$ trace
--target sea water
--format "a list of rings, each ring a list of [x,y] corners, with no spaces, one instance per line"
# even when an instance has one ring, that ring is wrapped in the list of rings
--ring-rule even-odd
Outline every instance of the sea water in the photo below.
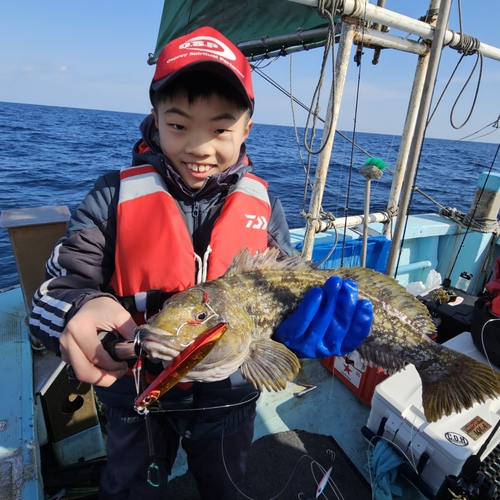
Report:
[[[0,210],[56,205],[67,205],[71,212],[77,207],[100,174],[113,169],[119,169],[130,164],[132,146],[140,138],[139,125],[146,115],[0,102]],[[497,148],[497,144],[434,139],[426,139],[418,170],[416,185],[433,201],[417,193],[412,199],[411,213],[435,212],[441,206],[453,207],[464,212],[469,212],[479,174],[490,169]],[[254,165],[255,173],[268,181],[272,193],[281,199],[291,228],[302,227],[305,223],[300,213],[308,208],[311,189],[304,190],[308,172],[311,183],[314,178],[315,155],[309,168],[304,145],[304,130],[285,126],[255,124],[247,141],[248,154]],[[366,182],[358,170],[369,156],[381,157],[391,169],[395,166],[401,136],[356,132],[354,139],[356,146],[340,135],[336,135],[323,201],[323,209],[338,217],[363,213]],[[18,280],[7,230],[0,228],[0,289],[17,284]],[[383,210],[386,205],[392,179],[391,173],[386,169],[381,178],[371,184],[371,212]],[[352,137],[352,132],[344,132],[346,136]]]

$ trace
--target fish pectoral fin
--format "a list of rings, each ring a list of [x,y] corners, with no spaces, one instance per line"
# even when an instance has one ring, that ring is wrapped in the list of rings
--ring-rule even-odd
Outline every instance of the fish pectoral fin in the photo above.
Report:
[[[268,391],[272,390],[277,391],[284,389],[287,382],[292,380],[300,369],[300,364],[298,358],[286,347],[282,344],[269,339],[265,339],[252,342],[249,349],[249,354],[241,368],[242,375],[257,388],[261,390],[265,387]]]

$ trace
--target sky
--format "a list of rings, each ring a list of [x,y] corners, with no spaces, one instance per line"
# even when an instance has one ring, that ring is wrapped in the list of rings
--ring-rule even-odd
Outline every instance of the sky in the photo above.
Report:
[[[154,68],[147,64],[148,54],[154,51],[163,4],[163,0],[17,0],[1,3],[0,15],[0,101],[140,113],[148,114],[150,107],[148,91]],[[338,125],[338,130],[382,133],[400,135],[418,56],[383,50],[378,66],[371,64],[373,50],[364,48],[363,65],[358,68],[351,58]],[[476,56],[469,56],[462,61],[429,126],[427,136],[451,139],[482,136],[481,141],[500,142],[500,130],[491,126],[500,115],[499,87],[500,83],[500,62],[485,58],[478,98],[470,120],[464,127],[456,130],[450,124],[450,112],[476,61]],[[303,103],[310,105],[320,72],[323,49],[317,49],[288,58],[281,58],[269,65],[263,70],[283,87],[289,89],[291,71],[293,94]],[[500,0],[482,0],[479,14],[476,0],[462,0],[463,31],[489,45],[500,47]],[[254,83],[256,98],[255,122],[278,125],[293,125],[290,100],[254,73]],[[473,102],[479,74],[478,66],[455,108],[453,120],[458,127],[467,118]],[[434,96],[435,103],[461,57],[455,50],[445,48]],[[428,2],[424,0],[386,0],[386,7],[414,17],[425,14]],[[331,69],[327,68],[319,115],[325,117]],[[450,28],[459,31],[457,0],[451,10]],[[307,114],[295,106],[297,124],[304,127]]]

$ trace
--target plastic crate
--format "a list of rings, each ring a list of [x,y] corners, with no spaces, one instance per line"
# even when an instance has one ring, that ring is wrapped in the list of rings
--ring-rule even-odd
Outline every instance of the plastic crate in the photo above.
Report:
[[[314,244],[312,260],[318,263],[326,259],[320,268],[332,268],[357,266],[361,266],[362,242],[362,238],[343,241],[339,241],[332,252],[332,246],[335,239],[326,237],[317,239]],[[391,241],[383,236],[370,236],[367,240],[367,254],[366,267],[383,273],[385,270],[390,249]],[[303,244],[301,242],[295,246],[298,251],[302,250]]]

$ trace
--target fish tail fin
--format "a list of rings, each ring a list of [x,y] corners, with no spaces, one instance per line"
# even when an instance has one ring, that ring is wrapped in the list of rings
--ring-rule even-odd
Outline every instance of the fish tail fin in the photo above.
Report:
[[[439,364],[435,363],[423,369],[417,369],[422,380],[422,399],[425,416],[429,422],[434,422],[454,412],[458,413],[465,409],[471,408],[475,402],[483,403],[488,399],[497,397],[500,393],[500,373],[489,366],[471,357],[440,345],[436,344],[441,352]]]

